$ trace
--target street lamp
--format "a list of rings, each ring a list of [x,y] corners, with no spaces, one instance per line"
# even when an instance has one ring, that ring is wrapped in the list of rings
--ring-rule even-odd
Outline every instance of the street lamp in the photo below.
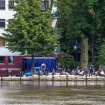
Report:
[[[78,66],[78,43],[76,39],[74,46],[75,51],[76,49],[76,70]]]

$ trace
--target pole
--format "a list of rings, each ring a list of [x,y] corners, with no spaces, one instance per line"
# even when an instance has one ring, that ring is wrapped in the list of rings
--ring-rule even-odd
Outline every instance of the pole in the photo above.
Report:
[[[68,74],[66,74],[66,86],[68,86]]]
[[[38,76],[38,83],[40,80],[40,73]]]
[[[2,83],[2,74],[1,76],[1,85]]]
[[[40,73],[38,76],[38,86],[40,89]]]
[[[75,64],[76,68],[76,76],[77,74],[78,61],[78,43],[76,39],[75,43],[74,48],[76,51],[76,66]]]
[[[20,83],[21,85],[21,81],[22,71],[20,71]]]
[[[78,43],[76,39],[76,69],[78,65]]]
[[[86,74],[86,87],[87,85],[87,71],[85,72]]]
[[[54,81],[54,74],[52,74],[52,81]]]

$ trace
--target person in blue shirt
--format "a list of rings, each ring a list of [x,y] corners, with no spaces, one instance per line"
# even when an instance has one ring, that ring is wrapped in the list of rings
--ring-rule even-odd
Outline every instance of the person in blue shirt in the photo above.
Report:
[[[92,64],[90,67],[90,74],[92,77],[93,73],[94,67]]]

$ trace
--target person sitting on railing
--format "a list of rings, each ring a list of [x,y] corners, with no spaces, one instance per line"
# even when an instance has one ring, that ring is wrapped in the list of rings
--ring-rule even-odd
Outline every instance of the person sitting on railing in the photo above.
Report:
[[[75,75],[75,69],[72,70],[72,75]]]
[[[62,75],[66,75],[66,68],[62,68]]]
[[[100,75],[101,76],[105,76],[105,74],[103,70],[101,68]]]
[[[68,74],[70,74],[70,69],[67,69],[66,72]]]
[[[45,66],[44,61],[41,66],[42,73],[45,73],[46,68],[46,64]]]
[[[53,68],[52,72],[52,75],[55,75],[55,70]]]
[[[45,71],[45,75],[48,76],[49,70],[48,72],[48,68],[46,68]]]
[[[79,75],[83,76],[84,74],[84,70],[82,68],[79,73]]]

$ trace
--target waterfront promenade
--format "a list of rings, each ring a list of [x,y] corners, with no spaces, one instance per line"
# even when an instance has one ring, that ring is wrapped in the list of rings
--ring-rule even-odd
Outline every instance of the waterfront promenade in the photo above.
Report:
[[[23,76],[19,76],[21,77],[17,76],[19,77],[15,76],[1,77],[0,80],[3,81],[21,81],[19,80],[24,81],[38,81],[36,80],[45,81],[78,81],[76,80],[81,81],[104,81],[105,79],[105,77],[99,76],[93,76],[95,75],[91,76],[89,76],[83,75],[85,76],[73,75],[47,75],[49,76],[41,75],[42,76],[38,75],[34,75],[32,76],[27,76],[29,77]]]

